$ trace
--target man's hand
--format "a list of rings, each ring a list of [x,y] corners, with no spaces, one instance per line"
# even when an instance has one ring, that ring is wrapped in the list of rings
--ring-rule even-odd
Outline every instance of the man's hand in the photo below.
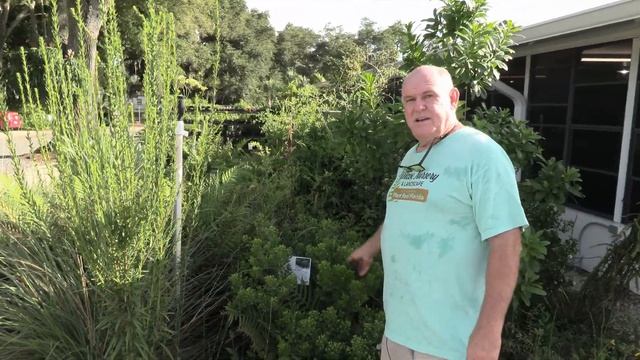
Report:
[[[354,251],[352,253],[347,259],[347,261],[356,267],[357,275],[361,277],[365,276],[369,270],[374,258],[380,251],[380,245],[382,226],[380,226],[376,232],[361,246]]]
[[[467,352],[467,360],[497,360],[499,356],[501,345],[501,333],[500,328],[496,331],[487,330],[476,328],[470,337]]]
[[[355,266],[356,271],[358,276],[361,277],[365,276],[368,272],[373,261],[375,254],[369,248],[369,243],[365,243],[354,251],[348,258],[347,261]]]

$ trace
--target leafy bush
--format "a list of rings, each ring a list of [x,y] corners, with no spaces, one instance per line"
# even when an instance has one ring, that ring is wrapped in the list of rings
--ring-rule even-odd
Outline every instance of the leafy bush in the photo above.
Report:
[[[41,42],[40,53],[44,66],[43,78],[47,101],[43,104],[31,88],[30,69],[25,66],[23,106],[31,108],[26,117],[51,114],[55,156],[48,147],[41,150],[50,172],[50,183],[40,198],[21,176],[17,177],[21,207],[16,220],[0,224],[5,231],[0,232],[0,357],[13,359],[124,358],[168,358],[177,353],[180,318],[181,300],[178,296],[172,237],[174,226],[172,212],[176,191],[173,170],[177,72],[173,20],[170,15],[151,6],[142,33],[146,67],[144,92],[148,105],[144,132],[139,136],[131,136],[129,127],[135,121],[126,99],[126,85],[122,50],[112,2],[104,14],[104,57],[98,74],[92,73],[87,66],[84,50],[72,58],[64,58],[60,38],[55,37],[56,51],[48,51]],[[188,163],[187,211],[196,207],[200,187],[196,186],[207,161],[208,135],[194,142],[191,153],[195,155]],[[20,160],[14,157],[15,172],[20,173]],[[59,34],[55,16],[53,34]]]
[[[350,248],[360,241],[349,224],[318,219],[308,216],[309,196],[296,193],[297,168],[288,164],[286,160],[263,153],[244,155],[236,154],[226,160],[218,158],[213,167],[217,169],[208,176],[199,211],[195,212],[197,224],[188,236],[190,253],[185,294],[185,319],[191,319],[183,325],[183,355],[192,358],[218,358],[228,356],[286,357],[305,357],[313,343],[305,349],[294,347],[302,333],[291,329],[303,319],[311,324],[324,323],[326,329],[332,323],[328,317],[332,312],[341,316],[348,301],[342,300],[338,309],[333,300],[339,288],[343,298],[348,296],[349,282],[361,287],[344,261]],[[353,346],[375,346],[371,337],[365,335],[359,327],[379,326],[370,332],[378,334],[380,324],[361,314],[365,309],[356,307],[349,311],[354,314],[349,326],[348,336],[343,332],[334,334],[327,332],[327,341],[338,346],[335,351],[344,358]],[[314,266],[311,286],[304,291],[284,268],[288,258],[292,254],[312,257]],[[359,289],[359,298],[369,299],[368,292],[379,291],[380,268],[377,277],[370,280],[368,289]],[[353,334],[361,334],[360,345],[350,345]],[[366,305],[370,312],[381,314],[377,305]],[[315,337],[317,332],[309,330],[308,337]],[[334,279],[337,270],[341,275]]]
[[[384,197],[392,181],[391,177],[403,155],[402,151],[411,141],[401,116],[387,108],[372,109],[358,104],[330,118],[324,125],[313,130],[302,141],[292,160],[299,164],[301,175],[298,185],[300,191],[305,194],[314,194],[312,211],[338,218],[351,218],[372,232],[381,223],[384,212]]]
[[[361,242],[361,236],[349,228],[348,224],[327,220],[317,220],[300,215],[294,222],[296,228],[283,232],[264,226],[260,237],[250,241],[251,247],[247,261],[247,270],[232,276],[231,283],[234,296],[227,309],[233,319],[238,321],[240,330],[251,338],[253,351],[261,358],[272,358],[373,359],[383,326],[383,318],[380,308],[381,304],[372,298],[380,298],[381,267],[377,264],[365,279],[359,281],[344,261],[355,246]],[[312,259],[311,280],[309,285],[296,285],[296,279],[285,268],[290,255],[306,256]]]
[[[11,221],[16,221],[19,212],[18,208],[21,206],[20,202],[21,196],[20,189],[16,181],[11,177],[1,174],[0,175],[0,222]]]
[[[362,74],[357,92],[341,95],[342,101],[328,103],[342,105],[337,112],[321,117],[322,101],[313,88],[291,94],[281,113],[267,121],[268,147],[275,154],[287,154],[277,168],[290,182],[290,193],[274,192],[282,195],[280,212],[255,213],[261,231],[253,230],[244,239],[245,260],[241,260],[231,282],[231,299],[227,309],[241,332],[249,337],[253,356],[261,358],[352,358],[360,343],[366,345],[365,357],[375,357],[373,346],[382,334],[375,332],[377,321],[382,315],[379,306],[379,288],[361,292],[344,262],[349,250],[366,239],[381,222],[384,214],[384,197],[402,155],[412,142],[398,104],[382,105],[377,94],[377,79],[371,74]],[[515,303],[518,314],[523,314],[538,304],[545,292],[556,280],[563,281],[571,244],[558,239],[557,231],[563,224],[558,220],[567,191],[579,195],[579,177],[574,169],[567,169],[560,163],[542,158],[538,135],[523,122],[516,121],[509,113],[490,109],[481,109],[473,116],[471,125],[487,133],[503,146],[515,164],[526,176],[521,183],[523,203],[532,226],[525,234],[522,267]],[[448,1],[428,24],[431,38],[414,36],[414,47],[404,51],[406,66],[414,66],[428,61],[451,68],[458,82],[467,85],[478,96],[497,75],[497,70],[510,58],[509,37],[515,28],[509,23],[482,28],[486,3],[481,2],[471,10],[464,1]],[[313,260],[315,276],[308,287],[297,285],[283,268],[289,255],[311,256]],[[463,49],[466,40],[458,27],[467,28],[470,37],[481,36],[483,49],[465,53],[464,62],[444,49]],[[523,329],[531,325],[523,315],[514,315],[509,328]],[[354,312],[353,307],[344,307],[346,289],[351,289],[355,304],[369,304]],[[556,259],[549,256],[549,250],[564,249]],[[368,278],[377,276],[377,262]],[[525,331],[520,330],[507,333],[515,337]],[[553,273],[545,273],[545,267],[560,271]],[[436,62],[431,56],[433,50],[439,57]],[[316,249],[332,249],[328,254]],[[362,323],[365,316],[372,321]]]
[[[323,100],[320,90],[316,86],[309,84],[307,80],[300,76],[296,76],[296,78],[289,83],[286,91],[278,103],[278,112],[273,112],[267,115],[263,129],[266,136],[266,141],[269,147],[279,152],[282,151],[289,155],[294,149],[299,141],[299,137],[304,135],[314,127],[318,125],[323,111],[327,110],[327,105]]]
[[[518,29],[510,20],[499,22],[488,22],[486,17],[488,8],[486,0],[465,1],[457,0],[443,0],[443,6],[439,9],[434,11],[433,17],[423,20],[424,27],[420,33],[413,33],[413,23],[407,24],[405,47],[403,51],[404,70],[408,70],[423,64],[431,64],[447,68],[451,74],[455,84],[465,93],[469,91],[473,97],[486,97],[486,91],[499,76],[499,69],[507,69],[506,62],[510,60],[514,51],[509,47],[514,44],[512,37]]]

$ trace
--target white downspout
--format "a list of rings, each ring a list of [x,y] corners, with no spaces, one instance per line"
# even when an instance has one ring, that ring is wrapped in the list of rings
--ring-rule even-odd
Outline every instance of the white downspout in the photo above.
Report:
[[[526,116],[526,108],[527,106],[525,97],[521,93],[504,83],[500,81],[495,81],[492,86],[493,89],[506,96],[512,100],[514,104],[514,118],[518,120],[525,120]]]
[[[514,109],[513,113],[515,119],[521,121],[525,120],[526,114],[526,100],[524,96],[519,92],[501,81],[498,80],[493,83],[492,88],[511,99],[514,104]],[[522,174],[521,173],[521,169],[516,169],[516,175],[517,181],[520,182]]]

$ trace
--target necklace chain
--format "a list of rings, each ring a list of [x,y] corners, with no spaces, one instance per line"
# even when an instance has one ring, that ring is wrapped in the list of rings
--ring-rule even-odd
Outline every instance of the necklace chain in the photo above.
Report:
[[[435,138],[429,145],[426,151],[429,152],[433,146],[441,141],[458,128],[458,125],[456,124],[448,131],[444,134],[440,136]],[[418,148],[422,147],[419,144]]]

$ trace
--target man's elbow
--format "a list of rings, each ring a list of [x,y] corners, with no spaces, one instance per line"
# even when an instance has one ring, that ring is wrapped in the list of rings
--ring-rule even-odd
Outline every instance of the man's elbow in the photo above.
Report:
[[[489,240],[491,251],[497,250],[503,253],[519,257],[522,250],[522,246],[521,233],[522,231],[520,227],[506,231],[493,237]]]

